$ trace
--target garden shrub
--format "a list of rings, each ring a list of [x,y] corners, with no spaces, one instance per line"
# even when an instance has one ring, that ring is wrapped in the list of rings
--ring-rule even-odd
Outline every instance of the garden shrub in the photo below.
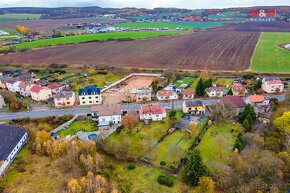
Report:
[[[135,163],[129,163],[128,165],[128,169],[133,170],[131,169],[135,169],[136,165]]]
[[[158,178],[158,183],[164,185],[169,186],[167,187],[172,187],[173,185],[173,180],[170,178],[166,176],[162,175],[161,174]]]
[[[166,161],[160,161],[160,165],[163,166],[167,165],[166,164]]]

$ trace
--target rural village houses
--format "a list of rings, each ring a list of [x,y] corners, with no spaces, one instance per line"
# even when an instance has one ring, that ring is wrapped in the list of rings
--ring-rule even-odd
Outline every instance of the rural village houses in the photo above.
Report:
[[[152,93],[152,89],[150,88],[144,88],[142,89],[132,89],[130,92],[130,98],[132,102],[138,102],[147,101],[151,101]]]
[[[205,114],[205,107],[202,101],[200,100],[192,100],[190,101],[184,101],[183,104],[183,112],[186,114],[194,115],[198,115]]]
[[[181,95],[182,99],[193,99],[194,97],[194,90],[192,89],[184,89],[181,91]]]
[[[234,83],[231,87],[231,88],[233,92],[233,96],[245,96],[243,95],[247,94],[247,90],[244,85],[243,85],[239,83]]]
[[[31,95],[30,91],[31,89],[34,85],[34,84],[23,82],[21,82],[18,87],[19,87],[19,91],[20,95],[27,97]]]
[[[166,110],[165,108],[160,106],[160,104],[153,104],[149,105],[142,105],[140,110],[139,111],[140,120],[146,120],[159,121],[164,119],[162,118],[166,118]]]
[[[79,99],[80,105],[92,105],[101,104],[102,102],[101,90],[99,87],[98,89],[96,85],[89,85],[82,89],[79,89]]]
[[[281,80],[279,79],[281,78],[277,78],[265,77],[264,79],[263,77],[262,84],[262,90],[267,93],[276,93],[283,92],[284,90],[284,86]]]
[[[91,106],[91,112],[93,119],[99,122],[98,125],[99,129],[106,128],[110,127],[110,124],[117,124],[121,123],[122,119],[122,115],[121,104],[115,104],[111,105],[103,105]]]
[[[269,110],[270,106],[270,100],[266,100],[264,96],[262,95],[251,95],[249,96],[248,96],[246,100],[246,104],[250,104],[255,107],[254,108],[256,112],[265,112]]]
[[[48,86],[47,86],[50,90],[51,88],[52,93],[55,94],[59,91],[65,88],[64,87],[64,86],[54,83],[52,84]]]
[[[75,93],[73,92],[59,90],[55,96],[54,97],[54,103],[55,107],[64,107],[73,106],[75,103]]]
[[[13,79],[11,77],[7,76],[4,76],[0,77],[0,87],[4,89],[7,89],[6,82],[11,79]]]
[[[17,153],[20,151],[28,137],[28,133],[26,129],[8,126],[8,125],[1,124],[0,127],[0,161],[4,161],[0,165],[0,177],[5,172],[7,168],[12,162]]]
[[[42,87],[38,85],[34,85],[30,90],[32,99],[38,101],[45,101],[50,98],[52,97],[52,93],[50,89],[46,87]]]
[[[239,96],[235,96],[227,95],[218,100],[216,104],[221,107],[221,112],[225,111],[226,106],[229,105],[233,110],[233,115],[231,116],[238,116],[240,112],[242,112],[245,106],[245,103],[243,99]]]
[[[178,99],[178,97],[177,93],[173,92],[175,91],[167,90],[159,90],[157,93],[157,99],[160,100],[173,100]]]
[[[206,92],[209,97],[222,97],[223,95],[223,88],[221,87],[217,87],[211,86],[213,87],[206,88]]]

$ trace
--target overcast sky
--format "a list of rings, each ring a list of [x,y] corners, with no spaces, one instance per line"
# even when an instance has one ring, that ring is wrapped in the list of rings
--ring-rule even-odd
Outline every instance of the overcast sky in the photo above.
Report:
[[[239,7],[257,6],[278,5],[290,5],[290,0],[0,0],[0,8],[7,7],[54,7],[85,6],[90,6],[111,7],[115,8],[130,7],[144,8],[165,7],[172,7],[193,9],[208,8],[216,8]]]

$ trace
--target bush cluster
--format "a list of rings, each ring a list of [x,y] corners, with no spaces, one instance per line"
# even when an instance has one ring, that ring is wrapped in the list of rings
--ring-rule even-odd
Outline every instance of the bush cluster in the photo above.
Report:
[[[135,169],[136,165],[135,163],[129,163],[128,165],[128,169],[132,170]]]
[[[164,185],[169,186],[167,187],[172,187],[173,185],[173,180],[170,178],[166,176],[162,175],[161,174],[158,178],[158,183]]]

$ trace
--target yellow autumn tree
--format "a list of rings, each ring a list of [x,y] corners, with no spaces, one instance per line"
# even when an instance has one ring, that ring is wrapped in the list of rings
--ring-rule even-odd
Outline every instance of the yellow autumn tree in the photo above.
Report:
[[[199,180],[198,184],[198,188],[199,192],[204,193],[213,193],[214,191],[215,186],[215,182],[213,181],[211,177],[201,177]]]
[[[81,187],[76,179],[73,178],[69,181],[68,186],[68,192],[71,193],[80,193],[82,192],[82,188]]]

